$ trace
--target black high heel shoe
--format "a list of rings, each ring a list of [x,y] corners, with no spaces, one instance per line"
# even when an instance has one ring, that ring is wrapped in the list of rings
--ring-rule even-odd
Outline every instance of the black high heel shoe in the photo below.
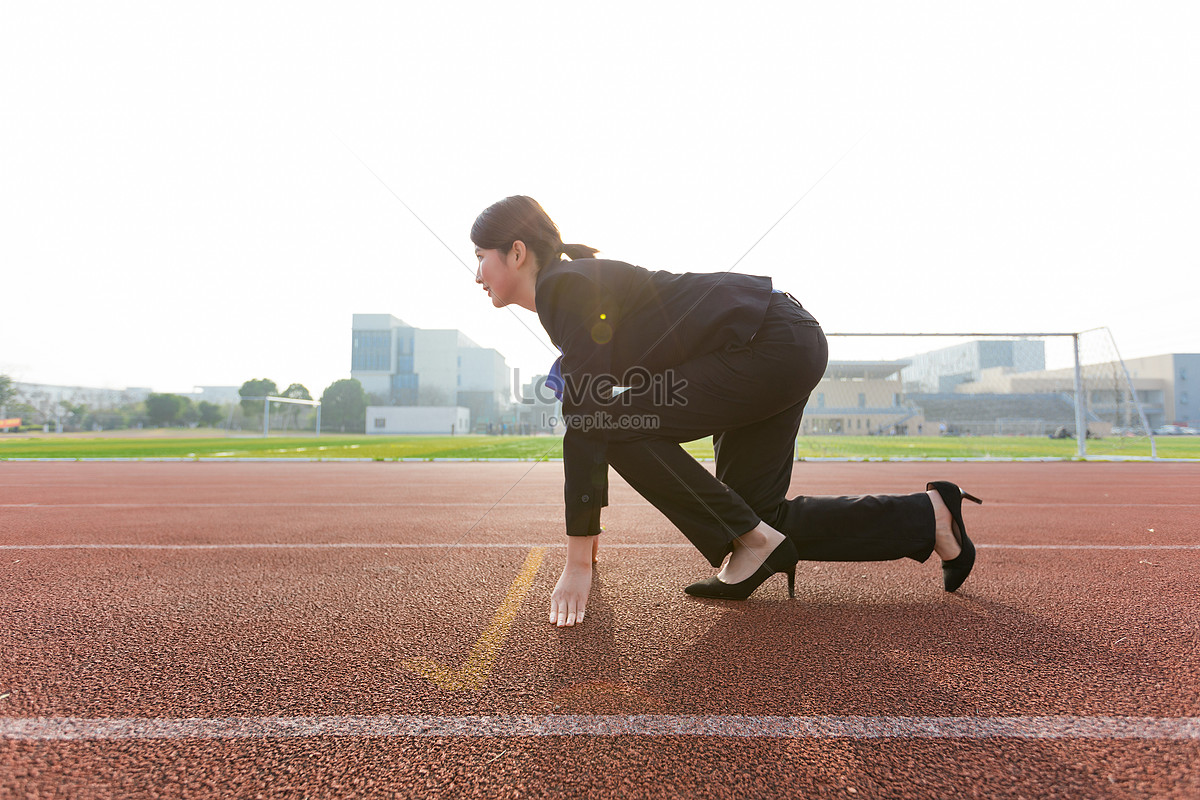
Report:
[[[799,559],[798,552],[792,540],[785,538],[770,554],[759,568],[748,578],[737,583],[725,583],[715,576],[688,586],[683,590],[689,595],[707,598],[745,600],[764,582],[773,575],[780,572],[786,573],[788,577],[788,591],[790,599],[794,597],[795,566]]]
[[[954,592],[960,587],[972,570],[976,554],[975,547],[966,534],[961,512],[962,501],[966,499],[978,504],[982,504],[982,500],[969,494],[955,484],[944,481],[927,482],[927,491],[935,489],[952,515],[952,531],[962,547],[960,555],[954,559],[942,563],[944,587],[947,592]]]

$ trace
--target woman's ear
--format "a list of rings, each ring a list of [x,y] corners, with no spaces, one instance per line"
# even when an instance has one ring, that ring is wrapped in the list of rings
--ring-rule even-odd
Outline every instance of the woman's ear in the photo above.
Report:
[[[520,268],[526,261],[528,257],[528,251],[525,245],[522,241],[518,240],[513,242],[512,246],[509,252],[509,258],[515,267]]]

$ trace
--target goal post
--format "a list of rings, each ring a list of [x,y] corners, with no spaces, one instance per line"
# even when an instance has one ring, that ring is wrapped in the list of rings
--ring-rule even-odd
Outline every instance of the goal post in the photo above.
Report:
[[[239,400],[263,400],[263,437],[269,437],[271,422],[271,404],[281,404],[297,406],[307,406],[315,409],[315,435],[320,436],[321,401],[317,400],[309,400],[278,396],[268,395],[264,396],[241,396]],[[286,417],[282,422],[286,430]],[[277,426],[281,423],[277,422]]]
[[[830,366],[806,407],[800,434],[822,434],[972,436],[1026,436],[1076,440],[1076,457],[1087,457],[1089,438],[1122,437],[1122,447],[1144,452],[1147,439],[1151,458],[1157,458],[1151,418],[1144,407],[1157,396],[1153,386],[1130,375],[1107,327],[1078,332],[829,333]]]
[[[1108,327],[1100,327],[1080,332],[1076,337],[1079,354],[1077,358],[1092,413],[1111,422],[1114,435],[1148,437],[1152,459],[1157,457],[1157,448],[1153,425],[1148,417],[1143,395],[1149,398],[1156,390],[1152,388],[1140,389],[1120,353],[1114,336]]]

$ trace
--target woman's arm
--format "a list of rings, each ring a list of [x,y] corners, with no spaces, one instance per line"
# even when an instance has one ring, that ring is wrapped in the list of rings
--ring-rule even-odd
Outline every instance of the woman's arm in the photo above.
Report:
[[[568,539],[566,564],[551,597],[549,621],[562,627],[583,622],[592,576],[592,564],[596,560],[601,509],[607,505],[608,464],[605,457],[607,433],[600,424],[600,415],[611,399],[612,328],[620,319],[620,308],[593,267],[587,274],[561,267],[539,278],[536,307],[542,324],[563,354],[559,362],[563,380],[563,416],[568,428],[563,441],[565,520]]]
[[[596,536],[567,536],[567,559],[561,576],[552,593],[550,604],[549,621],[560,627],[574,625],[583,621],[592,577],[592,565]]]
[[[620,318],[620,308],[598,275],[577,273],[567,268],[558,268],[538,281],[538,314],[543,325],[563,354],[559,362],[563,380],[562,419],[567,427],[563,442],[564,486],[566,533],[570,536],[592,536],[599,533],[601,509],[607,505],[607,428],[612,412],[612,326]],[[606,327],[606,332],[596,333],[599,327]]]

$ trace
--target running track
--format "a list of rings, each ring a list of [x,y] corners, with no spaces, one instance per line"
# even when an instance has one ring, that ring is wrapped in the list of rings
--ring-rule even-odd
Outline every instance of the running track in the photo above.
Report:
[[[0,797],[613,797],[1199,797],[1200,767],[1200,465],[1132,463],[799,463],[792,488],[811,494],[916,491],[929,479],[953,479],[986,501],[966,508],[968,530],[980,546],[978,569],[956,596],[942,592],[937,563],[801,564],[794,602],[777,576],[745,604],[687,598],[680,587],[712,571],[665,520],[615,477],[587,623],[558,630],[545,622],[546,599],[562,565],[561,464],[209,463],[0,463]]]

